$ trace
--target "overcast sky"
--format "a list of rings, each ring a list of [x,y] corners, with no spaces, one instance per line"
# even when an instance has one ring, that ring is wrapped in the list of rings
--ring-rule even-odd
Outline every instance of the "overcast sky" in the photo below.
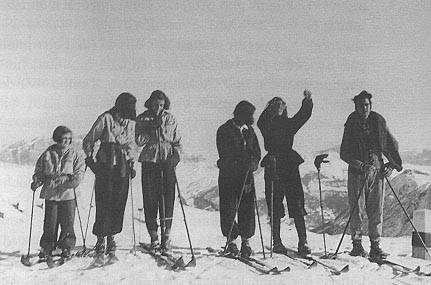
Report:
[[[299,108],[304,87],[312,90],[315,106],[313,116],[297,137],[295,144],[299,151],[324,149],[340,143],[345,119],[353,109],[352,97],[364,89],[374,94],[373,109],[386,117],[390,128],[399,141],[402,150],[430,148],[431,140],[430,108],[431,104],[431,1],[179,1],[46,1],[12,1],[0,2],[0,115],[0,145],[41,135],[48,136],[57,125],[66,124],[78,134],[86,133],[98,115],[112,106],[117,95],[124,91],[132,92],[138,99],[138,111],[142,113],[145,100],[154,89],[164,90],[172,99],[172,111],[177,117],[184,138],[183,142],[187,152],[212,156],[216,153],[215,134],[217,127],[230,117],[236,103],[245,98],[255,104],[260,114],[266,102],[274,96],[281,96],[287,101],[289,114],[293,115]]]

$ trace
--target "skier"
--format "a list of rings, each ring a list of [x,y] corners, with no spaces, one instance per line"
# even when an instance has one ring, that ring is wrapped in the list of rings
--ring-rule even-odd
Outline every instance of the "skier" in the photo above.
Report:
[[[117,98],[114,107],[99,116],[86,136],[83,141],[83,148],[86,155],[86,163],[95,174],[95,189],[96,217],[93,229],[93,234],[97,236],[97,242],[95,247],[97,256],[103,256],[104,251],[107,255],[114,256],[116,247],[114,235],[122,232],[124,212],[128,195],[129,179],[129,175],[133,178],[135,174],[132,163],[133,159],[131,151],[131,146],[134,140],[134,133],[136,113],[135,108],[136,102],[136,98],[129,93],[122,93]],[[97,141],[100,141],[100,146],[96,156],[96,161],[94,160],[93,155],[94,146]],[[105,237],[107,237],[106,242],[106,253],[105,250]]]
[[[229,120],[220,127],[217,132],[217,147],[219,155],[219,159],[217,163],[219,170],[219,176],[218,181],[219,185],[220,213],[221,229],[223,234],[227,239],[227,247],[224,252],[227,254],[237,255],[240,254],[235,241],[239,234],[242,240],[240,253],[242,257],[248,257],[253,253],[248,240],[253,236],[255,231],[254,204],[254,192],[255,190],[253,172],[257,170],[261,156],[261,152],[257,138],[253,128],[255,107],[250,103],[246,101],[242,101],[237,104],[233,113],[234,118]],[[235,221],[236,208],[238,207],[238,222]],[[243,190],[243,195],[240,201],[240,197]]]
[[[341,146],[340,155],[341,159],[348,163],[348,192],[349,204],[352,216],[350,226],[353,248],[349,255],[356,256],[366,256],[367,254],[363,247],[361,242],[362,234],[362,225],[363,217],[366,211],[368,218],[368,229],[371,246],[369,255],[371,259],[377,259],[384,258],[386,255],[381,249],[379,244],[382,231],[383,215],[384,184],[383,177],[389,177],[394,169],[398,171],[402,171],[402,161],[398,152],[398,144],[387,128],[385,119],[379,114],[371,110],[372,106],[371,99],[372,95],[364,90],[358,95],[354,97],[355,111],[350,114],[345,124],[344,133]],[[384,164],[382,154],[388,159],[388,163]],[[358,199],[359,191],[362,191],[360,198]]]
[[[287,250],[283,244],[280,235],[280,220],[285,214],[283,201],[286,197],[289,217],[293,218],[299,239],[298,246],[298,254],[304,257],[312,252],[308,246],[304,217],[307,213],[304,207],[304,194],[299,171],[299,165],[305,161],[302,158],[292,147],[295,135],[311,116],[312,112],[313,104],[310,91],[305,90],[301,108],[292,118],[288,118],[286,104],[281,98],[277,97],[270,100],[260,117],[257,124],[264,138],[264,145],[268,153],[262,161],[262,165],[265,169],[264,180],[265,178],[265,194],[270,216],[273,217],[272,225],[273,237],[273,251],[277,253],[286,254]],[[274,210],[270,205],[273,204]]]
[[[40,240],[41,251],[39,255],[40,259],[47,262],[49,266],[53,264],[52,252],[57,246],[62,249],[61,257],[64,261],[71,257],[70,251],[74,248],[76,241],[76,237],[74,231],[74,221],[76,205],[75,188],[79,185],[83,178],[84,172],[84,161],[71,146],[72,138],[72,131],[68,128],[64,126],[58,126],[53,133],[53,139],[55,143],[46,149],[37,160],[31,188],[34,192],[38,188],[43,185],[39,198],[45,199],[45,213],[43,229],[43,234]],[[59,238],[57,239],[59,225],[61,228],[61,232]]]
[[[163,91],[156,90],[151,93],[150,98],[144,103],[147,110],[138,116],[135,135],[136,143],[139,146],[144,146],[138,159],[141,163],[142,177],[142,188],[144,208],[144,212],[147,229],[151,239],[150,250],[165,253],[171,251],[171,243],[170,236],[174,206],[176,178],[175,169],[180,160],[181,148],[181,137],[178,130],[175,117],[168,111],[170,108],[170,100]],[[157,212],[159,212],[161,235],[161,243],[159,242],[157,218]]]

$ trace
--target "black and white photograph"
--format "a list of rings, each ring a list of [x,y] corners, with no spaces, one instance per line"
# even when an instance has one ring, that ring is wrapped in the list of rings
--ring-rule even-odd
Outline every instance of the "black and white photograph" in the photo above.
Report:
[[[0,284],[420,284],[431,284],[431,0],[340,1],[220,0],[102,0],[0,0]]]

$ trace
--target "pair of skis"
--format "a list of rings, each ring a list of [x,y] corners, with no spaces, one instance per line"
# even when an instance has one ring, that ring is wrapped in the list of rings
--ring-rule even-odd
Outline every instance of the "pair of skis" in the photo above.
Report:
[[[300,263],[306,267],[308,269],[313,268],[318,266],[316,265],[320,265],[329,270],[332,274],[336,275],[340,275],[349,271],[349,265],[350,264],[337,262],[339,264],[335,264],[335,262],[326,262],[322,259],[314,258],[313,256],[309,255],[305,256],[301,256],[296,252],[292,250],[287,250],[286,254],[280,253],[276,253],[285,256],[294,261]]]
[[[144,253],[151,255],[157,262],[159,266],[165,266],[167,270],[179,271],[184,270],[188,267],[193,265],[189,264],[185,264],[184,260],[183,260],[182,256],[178,257],[176,257],[173,255],[169,253],[162,253],[158,251],[155,251],[151,249],[149,244],[143,243],[141,242],[139,248],[138,246],[138,250]]]
[[[96,254],[93,256],[93,260],[89,266],[88,265],[87,270],[95,268],[98,268],[106,266],[111,265],[119,261],[118,257],[113,253],[110,253],[106,255],[103,253],[99,253],[101,254]]]
[[[270,274],[274,275],[278,275],[284,272],[288,272],[290,271],[290,267],[288,266],[282,269],[273,266],[268,264],[261,260],[256,259],[252,257],[243,257],[239,255],[227,254],[223,254],[225,253],[221,250],[216,250],[210,247],[207,247],[208,252],[217,254],[215,255],[217,256],[232,259],[241,262],[246,265],[251,267],[259,273],[268,275]]]

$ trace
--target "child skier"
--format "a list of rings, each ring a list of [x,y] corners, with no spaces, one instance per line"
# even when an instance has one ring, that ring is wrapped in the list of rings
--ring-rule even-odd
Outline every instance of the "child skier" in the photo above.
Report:
[[[84,172],[84,162],[73,148],[71,148],[72,136],[72,131],[68,128],[64,126],[58,126],[53,133],[53,139],[55,143],[47,148],[37,160],[31,188],[34,192],[38,187],[43,186],[40,194],[40,198],[45,199],[45,213],[43,229],[43,234],[40,240],[41,251],[39,255],[41,260],[46,260],[49,266],[53,266],[53,261],[52,252],[58,247],[62,249],[61,257],[64,261],[71,257],[70,251],[75,247],[76,237],[74,231],[74,223],[76,204],[76,196],[75,188],[79,185],[83,178]],[[59,225],[62,229],[59,238],[57,239]]]

